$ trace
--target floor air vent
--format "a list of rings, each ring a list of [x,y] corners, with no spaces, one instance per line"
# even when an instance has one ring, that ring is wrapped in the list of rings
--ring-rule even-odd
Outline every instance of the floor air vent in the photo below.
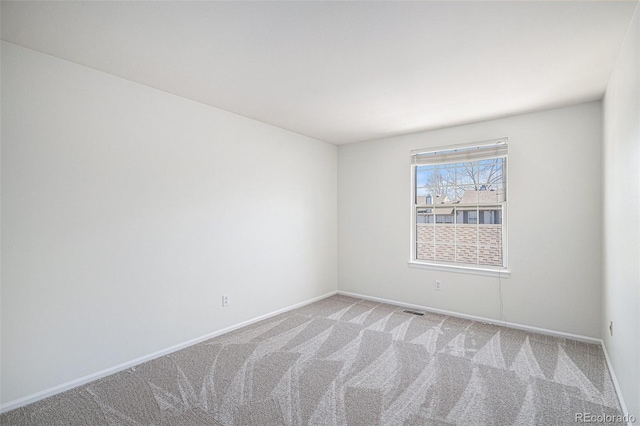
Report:
[[[424,313],[416,311],[410,310],[405,310],[402,312],[411,314],[416,315],[423,316],[424,314]]]

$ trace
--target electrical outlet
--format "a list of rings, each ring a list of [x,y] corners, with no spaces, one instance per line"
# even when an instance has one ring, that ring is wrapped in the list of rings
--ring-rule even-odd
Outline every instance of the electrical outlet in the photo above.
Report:
[[[613,336],[613,321],[610,321],[609,329],[610,331],[610,335]]]
[[[224,294],[223,296],[222,294],[222,307],[227,307],[229,304],[229,296],[228,294]]]
[[[436,280],[435,283],[435,289],[439,291],[443,290],[442,289],[441,282],[440,280]]]

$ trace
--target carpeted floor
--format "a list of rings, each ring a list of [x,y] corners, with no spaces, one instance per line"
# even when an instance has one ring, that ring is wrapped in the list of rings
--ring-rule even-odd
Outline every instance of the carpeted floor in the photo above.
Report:
[[[539,425],[576,424],[576,413],[620,415],[620,408],[601,348],[595,345],[541,335],[430,313],[421,316],[405,313],[399,307],[340,296],[334,296],[301,308],[271,318],[5,414],[0,417],[0,425],[365,425]]]

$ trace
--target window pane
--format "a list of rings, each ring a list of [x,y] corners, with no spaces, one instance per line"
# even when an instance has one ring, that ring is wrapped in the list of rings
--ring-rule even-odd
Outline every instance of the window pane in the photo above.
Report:
[[[479,193],[474,185],[465,185],[460,187],[460,190],[462,194],[460,200],[460,204],[477,204],[479,199]]]
[[[435,221],[436,223],[443,224],[453,224],[454,222],[454,215],[452,214],[436,214]]]
[[[431,188],[419,187],[417,189],[416,187],[416,192],[415,203],[419,205],[424,204],[426,204],[426,200],[428,195],[431,193]]]
[[[416,241],[419,243],[428,243],[433,245],[434,239],[434,228],[433,224],[423,223],[418,223],[416,227]]]
[[[486,246],[502,246],[502,225],[494,225],[482,224],[478,226],[478,235],[479,245]]]
[[[433,208],[423,207],[417,207],[416,210],[416,222],[419,223],[433,223],[434,221],[434,210]]]
[[[452,224],[444,222],[444,218],[439,215],[436,216],[435,233],[435,239],[437,243],[447,243],[451,244],[455,243],[455,228]]]
[[[497,159],[484,160],[478,161],[478,185],[480,190],[490,190],[494,185],[503,183],[503,158],[495,158]]]
[[[434,253],[434,244],[417,243],[417,259],[422,260],[435,260]]]
[[[506,201],[506,194],[504,188],[506,187],[501,183],[500,183],[492,185],[491,191],[495,194],[495,202],[500,203]]]
[[[467,213],[467,219],[465,223],[472,224],[477,224],[478,222],[478,211],[476,210],[469,210]]]
[[[486,190],[484,191],[479,191],[478,194],[479,203],[498,203],[502,202],[503,195],[503,191],[493,190]]]
[[[435,249],[435,258],[434,260],[438,261],[455,262],[455,246],[452,244],[436,244]]]
[[[503,265],[502,256],[502,226],[498,223],[494,224],[490,223],[482,223],[478,226],[479,244],[479,264],[484,265],[501,266]],[[501,222],[501,210],[486,210],[481,212],[480,220],[483,221],[488,222],[487,218],[490,213],[495,215],[495,217]]]
[[[457,243],[463,245],[473,245],[477,246],[478,238],[478,227],[474,225],[462,224],[458,225],[456,229]]]
[[[479,246],[479,264],[481,265],[502,266],[502,247],[491,247]]]
[[[473,264],[477,264],[478,258],[478,249],[477,245],[456,245],[456,262],[460,263]]]
[[[455,187],[451,186],[447,186],[447,187],[442,188],[441,195],[438,199],[438,204],[451,204],[456,200],[455,193]]]
[[[440,187],[446,185],[445,181],[446,169],[441,165],[437,165],[433,167],[433,172],[430,177],[430,181],[428,181],[429,185],[436,187]]]
[[[478,167],[476,163],[470,162],[463,163],[456,163],[457,171],[457,185],[467,185],[472,186],[476,184],[478,176]]]
[[[433,186],[433,174],[434,166],[416,166],[416,187]]]
[[[440,165],[436,166],[434,173],[434,178],[437,183],[433,186],[454,186],[456,183],[456,164],[447,164],[445,165]]]
[[[488,207],[484,206],[479,208],[478,217],[478,223],[482,224],[491,225],[498,225],[502,224],[502,206],[500,205]]]

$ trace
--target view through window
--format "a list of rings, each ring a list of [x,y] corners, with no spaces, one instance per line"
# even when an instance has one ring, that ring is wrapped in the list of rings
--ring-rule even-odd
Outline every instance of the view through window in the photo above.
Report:
[[[436,151],[412,153],[414,212],[413,216],[414,242],[412,257],[416,262],[454,264],[502,268],[506,267],[505,241],[506,204],[506,171],[507,149],[506,140],[502,139],[487,144],[445,148]]]

